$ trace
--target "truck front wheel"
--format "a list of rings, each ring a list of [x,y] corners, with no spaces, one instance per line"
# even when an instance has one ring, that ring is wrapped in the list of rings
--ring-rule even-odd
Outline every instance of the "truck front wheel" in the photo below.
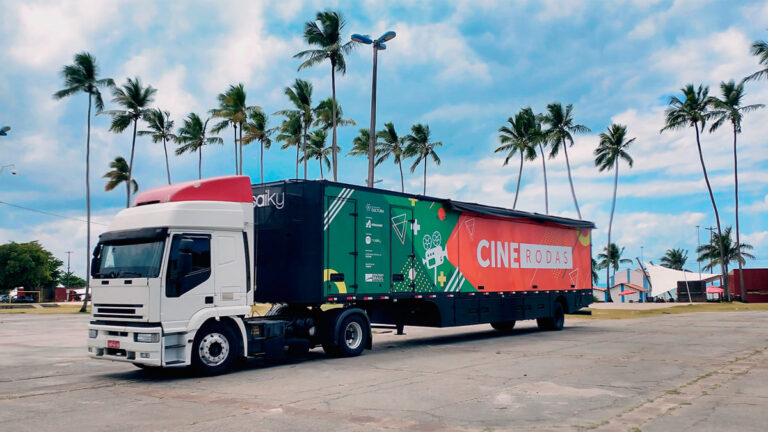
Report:
[[[234,333],[230,327],[218,322],[216,322],[205,326],[198,331],[195,340],[192,351],[192,364],[196,371],[204,375],[215,375],[224,373],[230,370],[237,356],[238,350],[238,345],[236,337]]]

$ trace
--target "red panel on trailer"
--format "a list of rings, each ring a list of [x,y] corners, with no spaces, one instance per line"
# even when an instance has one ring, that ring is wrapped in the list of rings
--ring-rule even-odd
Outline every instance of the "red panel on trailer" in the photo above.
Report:
[[[754,303],[768,303],[768,268],[753,268],[751,269],[743,269],[743,276],[747,302]],[[732,296],[741,297],[740,281],[738,276],[740,272],[737,268],[729,272],[729,285]]]
[[[178,183],[141,192],[134,199],[133,206],[168,202],[191,201],[219,201],[248,203],[253,202],[250,179],[248,176],[226,176]]]

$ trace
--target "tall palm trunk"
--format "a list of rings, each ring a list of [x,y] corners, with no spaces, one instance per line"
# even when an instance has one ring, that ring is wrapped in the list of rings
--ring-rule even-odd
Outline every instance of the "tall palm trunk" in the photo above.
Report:
[[[237,136],[237,125],[233,124],[234,139],[233,139],[235,154],[235,161],[236,175],[239,174],[238,167],[238,157]]]
[[[523,167],[524,159],[522,151],[520,153],[520,164],[517,183],[515,197],[513,204],[513,211],[516,207],[516,205],[518,198],[519,190],[521,182],[522,171]]]
[[[130,206],[130,182],[128,181],[126,181],[126,208],[129,208]]]
[[[199,178],[200,180],[202,176],[201,176],[202,158],[202,146],[200,146],[199,150],[198,148],[199,156],[199,161],[198,166]]]
[[[401,160],[398,164],[400,173],[401,183],[401,192],[405,193],[404,192],[404,180],[402,167],[402,163]]]
[[[322,163],[322,159],[323,158],[319,159],[319,165],[320,169],[321,179],[324,179],[324,176]]]
[[[722,240],[722,233],[719,215],[715,200],[709,180],[703,157],[699,134],[698,123],[694,123],[696,134],[697,146],[701,164],[705,180],[713,207],[714,213],[715,213],[716,223],[719,238]],[[720,248],[720,263],[722,275],[721,279],[723,287],[725,291],[726,301],[730,302],[731,299],[730,294],[725,263],[725,254],[723,242],[720,240],[719,250]]]
[[[611,241],[612,223],[614,215],[616,200],[617,187],[618,179],[619,163],[619,159],[617,156],[615,163],[615,169],[614,188],[611,211],[609,222],[608,237],[608,241],[606,249],[606,255],[609,255],[611,251]],[[607,301],[612,302],[610,291],[610,269],[612,266],[612,262],[607,266],[606,277],[606,285]],[[609,259],[612,257],[608,257]],[[615,276],[615,269],[614,274]]]
[[[307,170],[308,162],[306,158],[306,140],[307,136],[308,124],[305,124],[304,129],[304,131],[302,139],[302,157],[304,158],[303,171],[304,169],[303,176],[304,180],[308,179],[307,178]]]
[[[545,156],[544,154],[542,145],[539,143],[540,150],[542,158],[543,170],[544,179],[545,193],[545,214],[548,214],[548,191],[547,180],[546,171]]]
[[[739,203],[738,180],[737,144],[737,127],[735,123],[733,125],[733,132],[734,136],[733,141],[734,167],[735,193],[735,217],[736,239],[736,248],[738,259],[737,260],[739,272],[739,280],[741,299],[742,302],[746,302],[746,294],[742,271],[743,271],[741,259],[739,216]]]
[[[87,239],[86,262],[86,282],[85,293],[82,306],[78,312],[86,312],[89,294],[91,267],[91,219],[90,196],[90,184],[89,180],[90,162],[90,133],[91,127],[90,122],[92,102],[92,96],[89,92],[88,101],[87,134],[86,149],[86,173],[85,177],[86,189],[87,227]]]
[[[337,116],[336,111],[336,103],[335,80],[335,61],[331,61],[332,71],[332,97],[333,101],[332,112],[332,159],[333,179],[335,183],[337,180],[337,165],[338,161],[337,154],[337,130],[336,120]]]
[[[243,125],[241,122],[240,126],[239,135],[239,174],[242,175],[243,173],[243,150],[242,133]]]
[[[300,159],[299,161],[300,147],[298,142],[296,145],[296,162],[295,173],[295,177],[298,181],[299,175],[299,165]]]
[[[576,207],[577,212],[579,220],[582,218],[576,196],[573,184],[570,167],[568,154],[567,151],[567,145],[564,138],[562,143],[565,155],[566,160],[567,170],[570,186],[571,191],[575,207]]]
[[[426,195],[426,182],[427,164],[427,158],[425,155],[424,162],[424,178],[423,191],[423,195]]]
[[[264,149],[264,145],[263,141],[260,140],[260,183],[264,183],[263,174],[263,161]]]
[[[171,180],[170,173],[168,156],[167,149],[166,140],[167,139],[163,138],[163,143],[165,156],[165,160],[167,173],[168,184],[170,185],[171,184]]]
[[[132,178],[132,170],[134,158],[135,150],[135,143],[136,139],[138,118],[137,117],[134,121],[133,135],[132,140],[131,153],[128,172],[128,190],[126,207],[129,207],[130,199],[130,186]]]

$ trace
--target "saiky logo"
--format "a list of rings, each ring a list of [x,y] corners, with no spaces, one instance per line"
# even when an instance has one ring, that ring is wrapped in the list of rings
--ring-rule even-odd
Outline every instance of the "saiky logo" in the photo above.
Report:
[[[253,200],[256,207],[274,207],[278,210],[284,208],[285,199],[284,192],[278,192],[270,193],[270,189],[265,189],[264,192],[258,195],[254,195]]]

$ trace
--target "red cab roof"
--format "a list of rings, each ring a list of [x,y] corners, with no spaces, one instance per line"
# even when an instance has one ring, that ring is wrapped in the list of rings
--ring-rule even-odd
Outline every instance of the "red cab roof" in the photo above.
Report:
[[[225,176],[178,183],[145,191],[138,194],[133,201],[133,206],[160,203],[186,201],[219,201],[249,203],[253,201],[250,179],[248,176]]]

